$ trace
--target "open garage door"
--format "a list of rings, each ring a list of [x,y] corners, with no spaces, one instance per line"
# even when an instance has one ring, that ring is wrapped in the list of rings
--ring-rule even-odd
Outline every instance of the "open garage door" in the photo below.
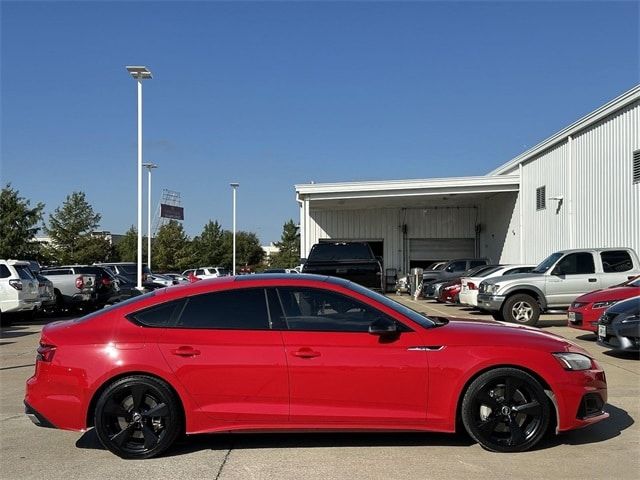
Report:
[[[456,258],[473,258],[475,255],[475,238],[437,238],[433,239],[409,239],[409,250],[410,268],[418,267],[423,268],[434,262],[450,260]]]

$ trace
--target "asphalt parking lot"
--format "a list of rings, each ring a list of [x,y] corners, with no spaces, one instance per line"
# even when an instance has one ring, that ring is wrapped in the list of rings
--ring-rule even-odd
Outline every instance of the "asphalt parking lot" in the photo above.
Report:
[[[608,420],[584,429],[546,439],[533,451],[516,454],[496,454],[485,451],[463,434],[452,435],[417,433],[305,433],[201,435],[185,439],[160,458],[142,461],[127,461],[119,459],[101,447],[92,430],[84,434],[39,428],[33,425],[23,413],[24,382],[33,373],[35,353],[41,327],[47,320],[35,321],[2,328],[0,343],[0,477],[4,479],[31,478],[122,478],[299,479],[428,479],[488,478],[585,479],[597,478],[636,479],[640,470],[640,428],[636,422],[640,415],[640,363],[636,355],[610,353],[595,344],[593,337],[566,327],[563,315],[546,315],[540,323],[540,327],[574,340],[591,352],[605,368],[609,384],[609,404],[605,407],[612,417]],[[391,295],[413,308],[436,315],[472,318],[488,318],[468,309]]]

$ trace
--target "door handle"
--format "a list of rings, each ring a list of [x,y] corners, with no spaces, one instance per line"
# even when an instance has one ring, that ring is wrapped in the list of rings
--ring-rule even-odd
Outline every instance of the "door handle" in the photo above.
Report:
[[[194,347],[186,346],[182,346],[178,348],[171,350],[171,353],[178,356],[186,357],[190,357],[198,355],[200,355],[201,351],[193,348]]]
[[[597,281],[597,279],[595,278],[590,278],[589,277],[588,282],[592,283]]]
[[[292,355],[300,358],[313,358],[321,356],[320,352],[315,351],[309,348],[302,348],[298,350],[293,352],[292,351]]]

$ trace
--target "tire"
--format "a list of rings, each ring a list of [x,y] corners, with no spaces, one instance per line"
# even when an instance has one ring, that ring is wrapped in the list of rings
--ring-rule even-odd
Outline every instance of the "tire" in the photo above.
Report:
[[[462,419],[466,432],[486,450],[497,452],[516,452],[528,450],[538,443],[545,435],[549,427],[551,415],[549,401],[540,382],[528,373],[514,368],[498,368],[484,373],[474,380],[465,392],[461,410]]]
[[[540,306],[535,298],[527,294],[517,294],[508,298],[504,303],[502,309],[502,314],[505,320],[511,322],[523,325],[533,326],[537,324],[540,316]]]
[[[165,382],[146,376],[135,375],[117,380],[106,388],[100,396],[96,405],[94,423],[97,435],[104,447],[123,459],[144,459],[154,457],[166,451],[183,431],[183,414],[178,398]]]

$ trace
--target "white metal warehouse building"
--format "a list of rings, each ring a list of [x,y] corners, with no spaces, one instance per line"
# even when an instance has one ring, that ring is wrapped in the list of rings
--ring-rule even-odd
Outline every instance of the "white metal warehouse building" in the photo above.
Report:
[[[484,176],[419,180],[355,182],[295,185],[300,210],[301,257],[306,258],[313,244],[324,241],[369,241],[377,255],[382,255],[385,267],[406,273],[409,268],[456,257],[488,257],[496,263],[537,263],[555,250],[585,247],[631,247],[640,252],[640,84]]]

